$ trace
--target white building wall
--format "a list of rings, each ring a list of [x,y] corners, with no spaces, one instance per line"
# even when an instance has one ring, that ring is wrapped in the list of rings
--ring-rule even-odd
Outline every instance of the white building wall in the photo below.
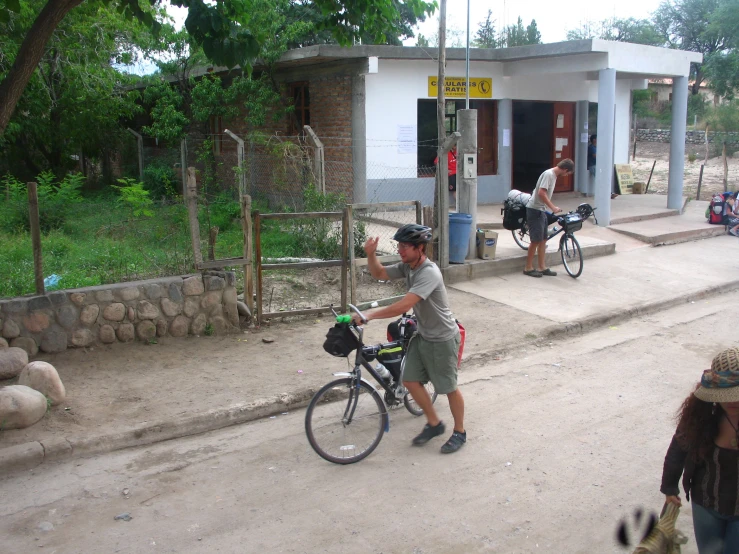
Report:
[[[366,75],[366,104],[368,201],[396,200],[400,197],[387,197],[386,191],[401,187],[422,186],[424,198],[430,194],[433,198],[433,179],[418,179],[416,173],[417,155],[415,151],[403,153],[398,146],[398,126],[417,127],[417,100],[428,99],[428,77],[437,75],[438,63],[434,60],[394,60],[380,59],[378,73]],[[552,74],[519,74],[504,77],[504,64],[499,62],[471,62],[470,77],[492,77],[493,99],[576,102],[582,100],[598,102],[598,80],[588,80],[588,74],[584,72]],[[630,79],[617,80],[616,101],[616,121],[614,143],[614,158],[617,163],[628,163],[630,112],[630,91],[632,83]],[[500,175],[481,177],[478,186],[478,196],[481,202],[499,201],[510,189],[510,167]],[[465,76],[464,61],[454,61],[447,64],[446,76]]]

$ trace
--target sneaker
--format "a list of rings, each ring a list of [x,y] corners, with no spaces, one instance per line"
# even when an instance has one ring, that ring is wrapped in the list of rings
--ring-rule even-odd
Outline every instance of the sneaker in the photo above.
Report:
[[[445,428],[443,422],[439,422],[436,426],[432,426],[428,424],[425,425],[421,433],[412,440],[412,444],[416,446],[420,446],[425,444],[431,439],[437,436],[444,434]]]
[[[534,269],[530,270],[524,270],[523,272],[525,275],[539,278],[542,277],[542,273],[537,270]]]
[[[739,235],[736,230],[731,229],[728,231],[731,235],[735,236],[739,236]]]
[[[466,432],[460,433],[455,430],[448,440],[441,448],[441,453],[452,453],[457,451],[465,444],[466,440]]]

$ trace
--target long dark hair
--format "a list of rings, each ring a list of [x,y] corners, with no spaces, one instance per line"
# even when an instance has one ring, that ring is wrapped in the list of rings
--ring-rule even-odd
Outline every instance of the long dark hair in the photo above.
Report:
[[[695,460],[708,458],[714,446],[714,440],[718,434],[719,424],[722,414],[722,409],[718,404],[714,410],[713,404],[699,399],[692,393],[685,400],[678,411],[677,416],[678,423],[677,428],[677,435],[682,447],[687,450]],[[697,384],[696,389],[701,386]]]

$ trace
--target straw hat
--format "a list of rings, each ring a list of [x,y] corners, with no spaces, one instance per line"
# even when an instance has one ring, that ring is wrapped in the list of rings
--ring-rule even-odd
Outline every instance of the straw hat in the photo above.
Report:
[[[704,371],[701,380],[701,385],[694,393],[698,399],[708,402],[739,402],[739,348],[729,348],[720,353],[713,359],[710,370]]]

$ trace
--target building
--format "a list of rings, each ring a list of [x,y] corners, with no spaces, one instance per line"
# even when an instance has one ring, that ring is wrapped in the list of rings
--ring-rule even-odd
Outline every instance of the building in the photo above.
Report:
[[[610,223],[610,198],[614,163],[628,163],[631,91],[646,88],[649,79],[671,79],[673,92],[672,143],[668,201],[668,208],[681,208],[685,124],[690,64],[703,60],[699,53],[594,39],[502,49],[470,49],[470,107],[478,111],[478,203],[500,203],[512,188],[532,190],[540,173],[568,156],[576,161],[577,173],[558,182],[557,191],[594,192],[599,222]],[[436,49],[419,47],[318,45],[289,51],[280,59],[278,76],[296,103],[298,124],[309,124],[326,146],[325,164],[339,163],[351,168],[326,189],[342,190],[355,202],[418,200],[431,205],[434,193],[433,163],[436,147],[436,94],[438,63]],[[447,130],[455,130],[457,110],[465,108],[465,49],[447,49]],[[589,103],[598,103],[597,131],[599,140],[594,191],[589,189],[586,161],[588,137],[594,130],[588,126]],[[222,127],[245,133],[238,122],[221,122]],[[287,123],[276,131],[289,132]]]

